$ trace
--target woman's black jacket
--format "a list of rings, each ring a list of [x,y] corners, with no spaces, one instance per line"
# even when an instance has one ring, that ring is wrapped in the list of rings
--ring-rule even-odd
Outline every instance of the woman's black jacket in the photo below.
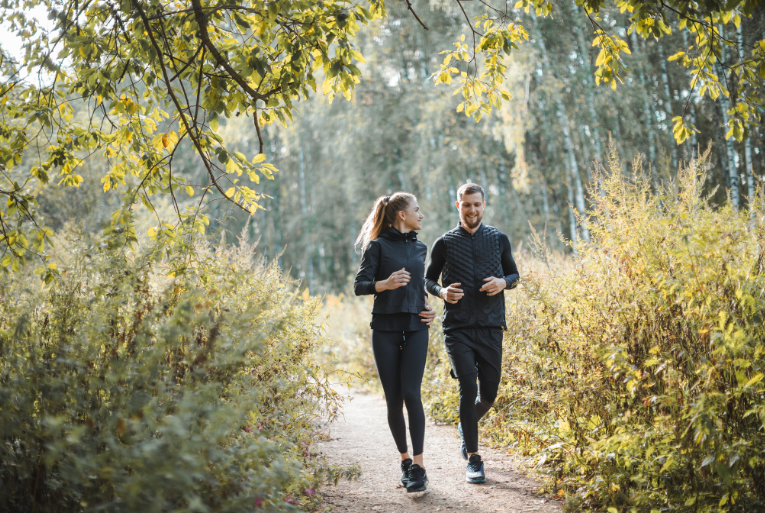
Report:
[[[424,276],[427,245],[417,240],[417,232],[401,233],[391,226],[377,238],[371,241],[363,253],[361,264],[354,281],[354,291],[357,296],[375,294],[372,314],[407,313],[419,313],[425,310],[425,299]],[[387,279],[394,272],[403,269],[410,273],[410,281],[406,286],[375,293],[375,282]]]

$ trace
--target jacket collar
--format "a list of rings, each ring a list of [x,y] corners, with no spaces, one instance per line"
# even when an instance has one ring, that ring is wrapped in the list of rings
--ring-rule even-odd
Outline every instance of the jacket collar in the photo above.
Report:
[[[461,225],[461,222],[457,221],[459,222],[454,230],[463,235],[471,236],[480,234],[484,229],[484,224],[482,221],[477,231],[473,234],[472,234]]]
[[[403,241],[407,240],[412,241],[417,241],[417,232],[413,231],[403,234],[396,229],[396,228],[391,226],[386,229],[380,236],[380,238],[384,238],[390,240],[398,240]]]

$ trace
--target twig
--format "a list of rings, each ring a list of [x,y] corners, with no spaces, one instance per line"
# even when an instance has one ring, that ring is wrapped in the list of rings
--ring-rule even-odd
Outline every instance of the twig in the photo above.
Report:
[[[199,36],[208,50],[211,52],[218,64],[226,70],[234,81],[254,100],[261,100],[265,103],[267,103],[268,98],[254,90],[233,68],[228,62],[218,51],[218,50],[212,42],[208,33],[206,16],[201,5],[200,0],[191,0],[194,11],[195,18],[199,27]],[[160,51],[158,47],[157,51]]]
[[[408,9],[412,14],[418,22],[425,30],[429,30],[428,28],[422,21],[418,16],[414,10],[410,1],[411,0],[405,0],[407,5]]]
[[[263,150],[264,143],[260,128],[258,119],[257,106],[255,106],[253,114],[253,119],[259,141],[259,153],[262,154]]]

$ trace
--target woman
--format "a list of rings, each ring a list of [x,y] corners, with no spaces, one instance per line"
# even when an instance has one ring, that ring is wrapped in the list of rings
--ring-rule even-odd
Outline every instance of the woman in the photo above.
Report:
[[[378,198],[363,226],[356,242],[362,246],[363,253],[361,264],[355,279],[354,288],[356,295],[375,294],[371,325],[372,331],[372,347],[376,365],[384,391],[387,405],[389,426],[401,457],[402,483],[408,492],[425,491],[428,480],[423,464],[423,452],[425,417],[420,395],[420,390],[427,354],[429,325],[435,315],[429,306],[424,287],[424,272],[427,247],[417,239],[416,231],[421,229],[423,216],[413,194],[399,192],[393,195]],[[409,456],[406,437],[406,427],[403,411],[404,402],[408,411],[413,457]]]

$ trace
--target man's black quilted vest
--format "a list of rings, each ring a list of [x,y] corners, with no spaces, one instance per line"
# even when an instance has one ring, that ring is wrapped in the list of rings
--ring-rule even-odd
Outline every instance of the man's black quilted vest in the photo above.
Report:
[[[500,232],[496,228],[482,224],[478,231],[472,235],[459,225],[443,235],[446,251],[446,260],[442,273],[442,286],[447,287],[454,283],[460,283],[460,287],[464,292],[464,296],[457,304],[445,303],[443,325],[444,331],[468,327],[491,327],[506,328],[505,315],[504,292],[491,296],[479,289],[485,284],[484,277],[504,277],[501,261],[501,251]]]

